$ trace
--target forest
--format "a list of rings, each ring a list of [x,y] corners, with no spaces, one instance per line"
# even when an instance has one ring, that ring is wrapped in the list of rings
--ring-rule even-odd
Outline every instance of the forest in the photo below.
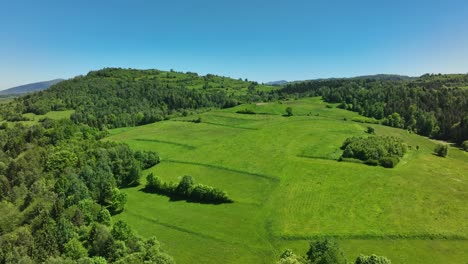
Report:
[[[100,141],[106,133],[85,125],[77,125],[68,120],[56,121],[44,118],[39,124],[29,127],[18,124],[0,131],[0,263],[117,263],[142,262],[173,263],[173,259],[162,250],[156,238],[144,239],[140,237],[123,221],[112,221],[111,216],[124,211],[127,195],[118,189],[137,184],[141,175],[141,170],[159,162],[159,155],[154,152],[132,152],[127,145]]]
[[[358,78],[340,79],[329,79],[290,83],[278,92],[285,98],[293,96],[299,97],[322,96],[325,101],[331,103],[340,103],[339,107],[348,110],[356,112],[364,116],[381,120],[382,124],[394,127],[404,128],[424,136],[437,139],[448,140],[459,144],[468,139],[468,74],[454,74],[450,75],[432,74],[427,74],[417,78],[401,78],[385,76],[370,76]]]
[[[25,113],[44,114],[50,111],[58,111],[68,109],[76,110],[70,119],[77,123],[87,124],[101,129],[142,125],[166,119],[172,116],[185,116],[195,111],[212,108],[224,108],[238,105],[242,101],[254,100],[256,96],[247,96],[248,92],[253,92],[258,83],[232,79],[209,74],[205,76],[199,76],[195,73],[164,72],[156,70],[140,70],[109,68],[91,72],[84,76],[78,76],[72,79],[61,82],[47,90],[21,97],[11,104],[1,110],[1,114],[7,121],[18,121],[27,120],[20,114]]]

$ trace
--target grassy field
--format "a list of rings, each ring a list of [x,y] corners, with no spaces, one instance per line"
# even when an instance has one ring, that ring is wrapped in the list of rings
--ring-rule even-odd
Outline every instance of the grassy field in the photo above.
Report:
[[[432,153],[436,143],[426,138],[399,129],[350,121],[358,114],[328,106],[319,97],[278,103],[242,105],[234,108],[200,113],[201,123],[188,122],[198,116],[190,116],[133,128],[113,129],[108,139],[128,143],[133,149],[154,150],[160,153],[163,162],[143,173],[152,172],[166,181],[177,181],[184,175],[191,175],[198,182],[224,189],[235,202],[231,204],[211,205],[170,200],[166,197],[142,192],[143,185],[123,190],[129,194],[126,210],[115,218],[124,219],[143,236],[156,236],[179,263],[272,263],[284,248],[291,248],[301,255],[307,250],[308,240],[320,237],[335,237],[339,242],[349,259],[353,260],[359,253],[387,255],[395,263],[468,263],[468,153],[451,147],[447,158],[439,158]],[[336,161],[342,152],[338,149],[348,136],[364,136],[367,125],[374,127],[377,135],[392,135],[402,138],[412,148],[394,170]],[[293,107],[294,117],[283,117],[287,106]],[[246,108],[258,113],[253,115],[235,113]]]

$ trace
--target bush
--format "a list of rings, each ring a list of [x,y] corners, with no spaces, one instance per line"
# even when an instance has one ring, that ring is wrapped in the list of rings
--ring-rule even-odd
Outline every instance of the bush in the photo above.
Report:
[[[397,165],[399,161],[398,157],[383,157],[379,160],[378,164],[383,167],[388,168],[393,168]]]
[[[468,140],[465,140],[462,144],[462,148],[466,151],[468,152]]]
[[[370,137],[358,137],[347,138],[343,143],[340,149],[344,150],[342,156],[342,161],[345,158],[352,158],[364,161],[365,164],[375,166],[380,165],[389,168],[393,168],[399,161],[398,157],[403,157],[407,150],[407,146],[401,139],[389,136],[372,136]]]
[[[324,240],[314,241],[310,242],[310,246],[308,251],[306,254],[308,260],[312,263],[321,263],[346,264],[347,261],[341,249],[336,242],[326,239]]]
[[[243,114],[256,114],[254,111],[246,108],[246,109],[236,111],[236,113]]]
[[[162,182],[159,178],[150,173],[147,177],[146,191],[150,192],[157,193],[169,196],[179,199],[181,198],[190,201],[205,203],[211,203],[215,204],[226,203],[231,203],[233,202],[224,191],[208,186],[200,184],[195,184],[194,179],[190,176],[184,176],[181,180],[177,185],[172,183],[166,183]]]
[[[362,123],[378,124],[380,123],[379,120],[378,120],[374,118],[360,117],[359,117],[352,118],[352,121]]]
[[[372,255],[370,256],[361,255],[356,259],[355,264],[391,264],[391,261],[387,258],[383,256]]]
[[[435,150],[436,155],[437,155],[441,157],[446,157],[448,154],[448,145],[444,144],[438,144],[435,149],[434,152]]]
[[[160,162],[160,158],[158,153],[153,151],[136,151],[134,154],[136,160],[137,160],[140,162],[141,166],[143,169],[147,169],[156,165]]]
[[[293,116],[293,109],[291,107],[287,107],[285,110],[286,112],[286,116]]]
[[[371,134],[375,134],[375,129],[372,127],[367,127],[366,133]]]

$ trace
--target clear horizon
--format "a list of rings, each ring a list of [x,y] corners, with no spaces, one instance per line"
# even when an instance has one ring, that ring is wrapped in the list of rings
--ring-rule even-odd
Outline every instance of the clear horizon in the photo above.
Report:
[[[334,77],[349,77],[377,74],[395,74],[417,76],[427,73],[468,73],[468,3],[464,1],[423,1],[379,3],[375,1],[356,1],[352,3],[341,1],[291,1],[280,3],[259,0],[222,3],[210,0],[198,1],[180,1],[176,3],[135,1],[118,1],[94,3],[87,0],[68,4],[62,1],[20,1],[0,3],[0,90],[25,84],[61,78],[66,79],[106,67],[191,71],[205,75],[209,73],[264,82],[286,80],[290,81]]]

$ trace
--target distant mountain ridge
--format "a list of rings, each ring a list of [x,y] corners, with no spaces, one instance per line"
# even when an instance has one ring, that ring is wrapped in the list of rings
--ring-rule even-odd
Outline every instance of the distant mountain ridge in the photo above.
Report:
[[[267,85],[278,86],[283,85],[288,83],[288,81],[284,80],[280,80],[278,81],[273,81],[265,83]]]
[[[44,90],[55,84],[56,84],[64,80],[65,79],[55,79],[53,80],[40,82],[32,83],[14,87],[0,91],[0,95],[10,95],[17,94],[15,95],[22,94]]]

